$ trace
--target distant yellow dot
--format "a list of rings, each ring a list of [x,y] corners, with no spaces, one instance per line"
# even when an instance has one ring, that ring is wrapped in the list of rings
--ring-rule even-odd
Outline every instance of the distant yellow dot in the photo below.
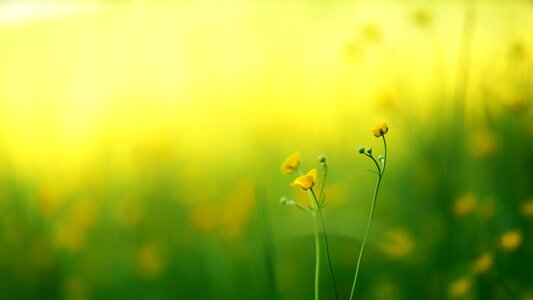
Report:
[[[488,252],[486,252],[474,261],[473,266],[473,272],[476,274],[481,274],[487,272],[492,267],[494,258],[492,253]]]
[[[161,258],[157,249],[152,245],[146,245],[138,250],[137,255],[137,263],[142,276],[147,279],[152,279],[158,277],[163,269],[164,264]]]
[[[522,234],[519,230],[511,230],[506,232],[501,236],[500,241],[500,247],[505,250],[508,251],[513,251],[517,249],[521,244],[523,239],[523,235]]]
[[[463,216],[468,214],[475,210],[477,206],[477,202],[476,197],[473,193],[468,193],[456,199],[454,203],[453,211],[455,215],[459,216]]]
[[[449,295],[453,298],[457,298],[461,297],[465,295],[470,291],[472,283],[470,279],[465,277],[452,282],[449,288]]]
[[[380,245],[380,249],[388,256],[394,258],[401,258],[405,257],[409,255],[413,252],[415,246],[412,238],[409,232],[405,231],[401,229],[393,229],[386,232]]]
[[[533,199],[527,201],[522,204],[521,211],[523,216],[529,217],[533,217]]]

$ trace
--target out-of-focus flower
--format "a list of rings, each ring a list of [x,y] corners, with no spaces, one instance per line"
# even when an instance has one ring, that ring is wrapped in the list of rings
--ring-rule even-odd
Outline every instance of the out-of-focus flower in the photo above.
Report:
[[[224,206],[220,212],[220,233],[222,237],[230,239],[238,238],[246,228],[249,221],[255,204],[254,187],[252,182],[247,180],[239,182],[224,202]]]
[[[494,259],[493,254],[489,252],[485,252],[479,257],[475,260],[472,266],[473,272],[476,274],[481,274],[487,272],[492,267]]]
[[[528,217],[533,217],[533,199],[527,201],[522,204],[521,211],[522,215]]]
[[[456,199],[454,203],[453,211],[455,215],[459,216],[463,216],[468,214],[475,210],[477,206],[477,202],[476,197],[473,193],[468,193]]]
[[[386,123],[381,123],[383,124],[377,125],[371,130],[372,134],[376,137],[380,137],[384,135],[388,132],[388,127]]]
[[[303,191],[305,191],[313,187],[318,181],[317,172],[317,170],[318,169],[314,168],[307,173],[307,174],[300,176],[293,181],[290,185]]]
[[[500,238],[500,247],[505,250],[508,251],[513,251],[517,249],[521,244],[523,239],[523,235],[521,231],[517,230],[512,230],[505,232]]]
[[[56,247],[65,249],[72,252],[77,252],[81,250],[81,248],[85,246],[87,234],[94,225],[95,220],[97,216],[97,210],[94,202],[89,199],[78,199],[73,205],[69,212],[65,221],[56,229],[55,236],[55,243]]]
[[[448,291],[450,296],[453,298],[457,298],[462,297],[468,293],[470,291],[472,283],[470,278],[464,277],[463,277],[451,283],[451,284]]]
[[[412,253],[414,247],[414,243],[412,238],[410,234],[406,231],[401,229],[392,229],[385,233],[384,237],[380,245],[381,250],[387,255],[393,258],[401,258],[406,256]]]
[[[496,136],[492,133],[488,131],[477,131],[479,132],[474,132],[471,138],[470,143],[470,151],[473,156],[478,157],[489,157],[497,152],[499,148],[499,142]]]
[[[300,164],[301,159],[301,155],[299,151],[296,152],[288,156],[284,162],[280,167],[280,171],[285,174],[289,174],[297,170]]]
[[[154,245],[146,245],[138,250],[136,260],[137,258],[137,263],[141,276],[147,279],[152,279],[158,277],[164,268],[164,264],[158,251]]]

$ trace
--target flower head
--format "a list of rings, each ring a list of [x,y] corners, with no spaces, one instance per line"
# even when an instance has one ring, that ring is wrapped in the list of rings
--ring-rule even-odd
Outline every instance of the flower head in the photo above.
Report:
[[[489,252],[486,252],[474,261],[473,265],[473,269],[474,273],[478,274],[485,273],[491,268],[493,264],[494,258],[493,254]]]
[[[377,125],[370,131],[374,134],[375,137],[380,137],[384,135],[388,132],[388,127],[386,123],[381,123],[383,124]]]
[[[280,171],[285,174],[289,174],[293,172],[298,168],[300,164],[301,156],[300,152],[296,152],[288,156],[284,162],[280,167]]]
[[[307,173],[307,174],[300,176],[293,181],[290,185],[303,191],[305,191],[313,187],[318,181],[317,172],[317,170],[318,169],[314,168]]]
[[[523,238],[522,232],[518,230],[512,230],[505,232],[500,238],[500,247],[507,251],[511,251],[515,250],[519,247],[522,242]]]

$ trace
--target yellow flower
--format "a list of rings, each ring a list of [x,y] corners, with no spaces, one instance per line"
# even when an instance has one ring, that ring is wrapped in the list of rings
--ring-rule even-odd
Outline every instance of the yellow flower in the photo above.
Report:
[[[521,211],[523,216],[527,216],[532,217],[533,215],[533,199],[532,199],[528,201],[523,203],[522,206]]]
[[[475,210],[477,206],[477,202],[476,197],[473,193],[467,193],[457,199],[454,204],[453,210],[455,215],[459,216],[463,216]]]
[[[472,283],[470,279],[465,277],[452,282],[449,288],[449,295],[453,298],[459,298],[464,296],[470,291]]]
[[[317,170],[318,169],[314,168],[311,170],[305,175],[300,176],[293,181],[290,185],[303,191],[305,191],[313,187],[318,181],[317,172]]]
[[[518,230],[511,230],[506,232],[501,236],[500,241],[500,247],[507,251],[511,251],[515,250],[519,247],[522,242],[523,237],[522,233]]]
[[[487,272],[492,267],[493,263],[493,254],[489,252],[486,252],[474,261],[473,265],[473,269],[474,273],[479,274]]]
[[[400,229],[389,229],[384,235],[380,244],[381,250],[387,255],[393,258],[399,259],[405,257],[409,255],[413,252],[415,245],[410,233],[404,230]]]
[[[289,174],[293,172],[299,167],[301,158],[300,152],[296,152],[288,156],[284,162],[280,167],[280,171],[285,174]]]
[[[386,123],[381,123],[383,124],[377,125],[370,131],[374,134],[375,137],[380,137],[387,133],[388,131],[388,127]]]

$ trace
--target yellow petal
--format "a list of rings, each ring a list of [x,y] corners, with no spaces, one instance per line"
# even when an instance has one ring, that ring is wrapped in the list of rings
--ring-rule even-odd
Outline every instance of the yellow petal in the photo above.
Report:
[[[487,272],[492,267],[494,258],[492,253],[488,252],[486,252],[477,259],[474,261],[473,268],[474,273],[479,274]]]
[[[309,171],[306,175],[309,176],[311,176],[313,184],[313,185],[317,183],[318,181],[317,170],[318,169],[314,168],[313,169]]]
[[[375,137],[380,137],[388,132],[388,127],[386,123],[381,123],[383,124],[377,125],[371,130],[371,131]]]
[[[303,191],[305,191],[313,187],[318,181],[317,174],[317,170],[315,169],[311,169],[307,174],[300,176],[293,181],[290,185]]]
[[[521,245],[523,237],[521,231],[517,230],[512,230],[505,232],[500,238],[500,247],[507,251],[511,251],[515,250]]]
[[[288,156],[284,162],[280,167],[280,171],[285,174],[289,174],[293,172],[299,167],[301,159],[301,155],[298,151]]]

